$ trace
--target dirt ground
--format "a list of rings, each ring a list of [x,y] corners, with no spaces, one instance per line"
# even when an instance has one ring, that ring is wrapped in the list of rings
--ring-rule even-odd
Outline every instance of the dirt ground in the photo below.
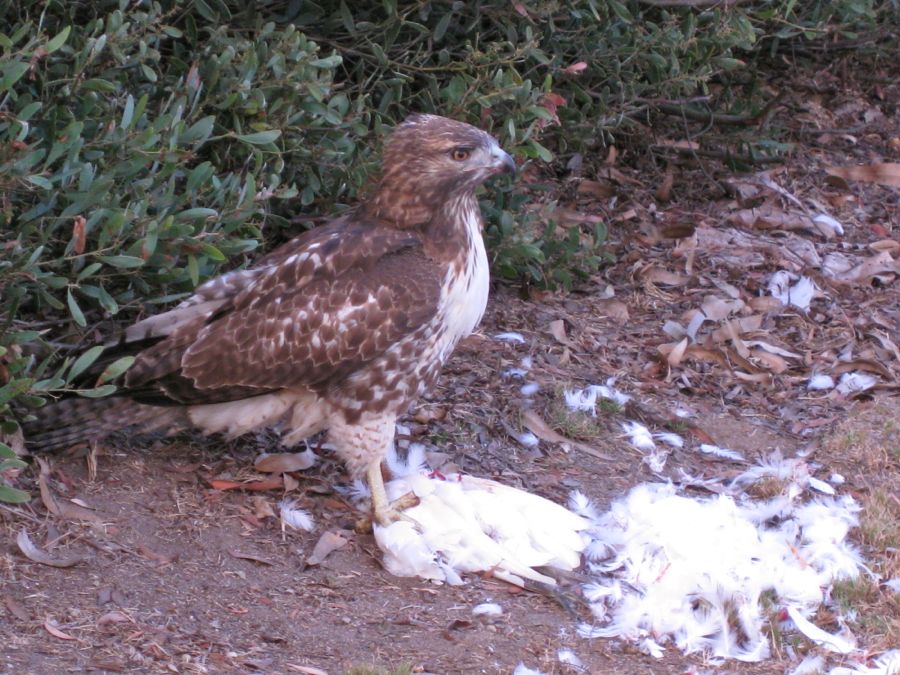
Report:
[[[405,419],[410,438],[424,443],[462,471],[524,488],[562,503],[576,487],[604,507],[640,482],[677,478],[680,467],[706,477],[728,475],[735,466],[695,450],[700,443],[714,442],[753,461],[778,451],[789,457],[803,450],[818,478],[840,471],[847,481],[840,489],[884,509],[883,520],[853,534],[872,566],[896,578],[900,567],[890,523],[900,517],[900,406],[898,402],[900,307],[896,262],[900,254],[900,197],[895,186],[829,179],[826,168],[900,159],[900,88],[882,71],[851,86],[826,67],[777,84],[790,93],[770,122],[798,144],[786,165],[739,174],[712,160],[621,157],[612,173],[559,177],[559,222],[609,222],[612,263],[571,293],[544,293],[497,284],[480,332],[465,341],[448,364],[438,391]],[[547,673],[578,672],[558,662],[558,649],[573,649],[590,673],[785,673],[810,646],[803,638],[774,637],[773,658],[760,664],[710,664],[670,649],[657,660],[621,640],[585,640],[575,636],[576,617],[550,598],[484,576],[457,588],[393,577],[382,569],[373,536],[353,532],[358,514],[332,485],[346,481],[338,463],[324,450],[317,465],[288,479],[290,494],[316,518],[315,532],[283,531],[275,512],[283,490],[215,490],[210,480],[251,479],[257,450],[274,448],[264,436],[234,443],[195,439],[124,439],[103,449],[93,481],[81,457],[55,457],[47,483],[60,501],[76,498],[94,509],[93,523],[51,515],[38,495],[36,466],[17,483],[37,496],[30,506],[0,510],[5,545],[0,550],[0,670],[5,673],[118,672],[239,673],[511,673],[519,662]],[[873,655],[899,643],[898,602],[876,585],[858,604],[875,614],[853,626],[861,645]],[[628,418],[685,435],[688,445],[672,452],[662,473],[654,474],[620,431]],[[563,388],[604,382],[611,377],[634,401],[589,420],[567,414],[561,395]],[[813,276],[822,291],[808,311],[768,303],[767,280],[777,268]],[[706,296],[742,302],[731,318],[761,317],[757,324],[710,318],[683,355],[667,323],[686,325]],[[873,374],[877,383],[866,391],[808,390],[811,374],[841,375],[852,370]],[[827,272],[831,253],[864,262],[886,252],[893,262],[857,278],[837,280]],[[58,557],[79,556],[78,565],[56,568],[25,558],[15,543],[22,528],[42,548]],[[348,542],[314,566],[305,562],[325,531],[338,531]],[[802,219],[810,210],[827,212],[844,226],[843,236],[827,236]],[[549,439],[522,415],[529,409],[556,432],[589,445],[595,454]],[[503,614],[490,620],[474,616],[471,608],[487,600],[500,604]],[[760,220],[748,221],[741,211],[766,206],[782,215]],[[532,363],[523,380],[501,374],[528,357]],[[537,447],[522,446],[514,436],[529,429],[543,439]],[[666,128],[664,119],[652,133],[675,140],[681,124]],[[495,334],[516,331],[525,342],[497,340]],[[536,394],[522,394],[525,381],[539,385]],[[819,625],[836,630],[825,614]],[[671,174],[670,195],[660,192]]]

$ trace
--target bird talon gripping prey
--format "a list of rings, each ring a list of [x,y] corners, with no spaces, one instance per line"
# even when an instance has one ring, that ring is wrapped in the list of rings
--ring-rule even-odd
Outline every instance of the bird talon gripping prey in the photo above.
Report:
[[[98,365],[125,353],[136,357],[115,395],[104,399],[67,398],[42,409],[37,420],[24,425],[30,448],[54,451],[84,440],[96,440],[126,427],[142,431],[192,429],[233,437],[261,427],[281,427],[285,445],[292,446],[323,430],[353,477],[368,476],[376,522],[390,522],[395,516],[385,494],[379,463],[394,440],[395,421],[415,400],[434,386],[441,368],[461,338],[472,332],[484,313],[489,289],[488,261],[481,234],[482,220],[474,190],[493,174],[515,171],[514,161],[489,134],[467,124],[432,115],[413,115],[397,127],[385,148],[381,175],[361,205],[330,223],[301,234],[246,269],[228,272],[201,285],[190,298],[168,312],[145,319],[127,329],[121,341],[107,349]]]

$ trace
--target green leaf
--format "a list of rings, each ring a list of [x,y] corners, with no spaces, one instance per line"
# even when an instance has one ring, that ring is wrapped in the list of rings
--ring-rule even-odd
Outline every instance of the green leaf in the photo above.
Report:
[[[47,179],[42,176],[38,175],[31,175],[26,178],[26,180],[36,186],[46,190],[53,190],[53,184]]]
[[[452,12],[448,12],[440,19],[434,31],[434,40],[436,43],[441,41],[446,33],[447,30],[453,17]]]
[[[235,136],[243,142],[253,145],[265,145],[273,142],[281,136],[281,131],[276,129],[262,131],[248,134],[239,134]]]
[[[130,93],[127,97],[125,105],[120,123],[120,127],[124,129],[128,129],[130,128],[134,113],[135,103],[133,96]]]
[[[132,356],[126,356],[118,359],[108,366],[105,369],[97,380],[98,385],[106,383],[118,377],[128,369],[133,363],[136,357]]]
[[[117,85],[107,80],[97,78],[93,78],[84,81],[81,86],[85,89],[91,91],[97,91],[103,93],[115,93],[118,89]]]
[[[7,459],[13,459],[19,457],[12,448],[4,443],[0,442],[0,458]]]
[[[29,493],[11,487],[6,485],[0,485],[0,502],[11,503],[28,503],[31,499]]]
[[[333,54],[331,56],[311,61],[310,65],[317,68],[328,69],[332,69],[342,64],[343,60],[342,56],[338,54]]]
[[[175,216],[176,220],[184,221],[188,221],[201,219],[218,218],[219,214],[215,209],[198,207],[185,210],[180,212]]]
[[[205,142],[212,133],[214,127],[215,117],[211,115],[200,119],[184,132],[179,139],[181,143]]]
[[[29,65],[27,62],[11,61],[5,64],[2,69],[2,77],[0,77],[0,92],[10,89],[29,69]]]
[[[103,346],[97,345],[89,349],[77,358],[69,370],[66,378],[67,382],[72,382],[92,364],[97,360],[104,350]]]
[[[77,392],[79,396],[90,398],[98,398],[110,395],[116,391],[117,387],[111,384],[106,384],[99,387],[87,390],[81,390]]]
[[[105,263],[118,268],[129,269],[142,267],[146,262],[140,257],[125,255],[111,255],[109,256],[98,256],[98,259]]]
[[[0,461],[0,473],[10,469],[25,469],[28,465],[27,463],[17,458],[12,459],[8,459]]]
[[[63,30],[50,40],[45,47],[47,53],[49,54],[58,50],[66,41],[71,31],[71,26],[66,26]]]
[[[72,292],[71,287],[67,291],[67,302],[70,314],[74,320],[79,326],[86,327],[87,323],[85,317],[76,300]]]

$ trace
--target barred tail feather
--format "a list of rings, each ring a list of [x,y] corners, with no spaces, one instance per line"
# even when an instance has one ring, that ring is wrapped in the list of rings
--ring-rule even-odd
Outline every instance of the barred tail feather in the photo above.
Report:
[[[137,403],[127,398],[112,397],[101,399],[71,398],[48,405],[34,412],[36,419],[23,425],[26,447],[33,452],[57,452],[82,442],[99,440],[113,433],[127,429],[148,432],[163,429],[176,429],[185,426],[186,416],[182,407],[161,407]]]

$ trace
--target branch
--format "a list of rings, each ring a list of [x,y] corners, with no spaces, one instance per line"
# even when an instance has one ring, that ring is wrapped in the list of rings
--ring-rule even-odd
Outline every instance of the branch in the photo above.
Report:
[[[746,2],[749,0],[639,0],[641,3],[657,7],[678,7],[703,8],[716,6],[725,8],[735,6]]]

